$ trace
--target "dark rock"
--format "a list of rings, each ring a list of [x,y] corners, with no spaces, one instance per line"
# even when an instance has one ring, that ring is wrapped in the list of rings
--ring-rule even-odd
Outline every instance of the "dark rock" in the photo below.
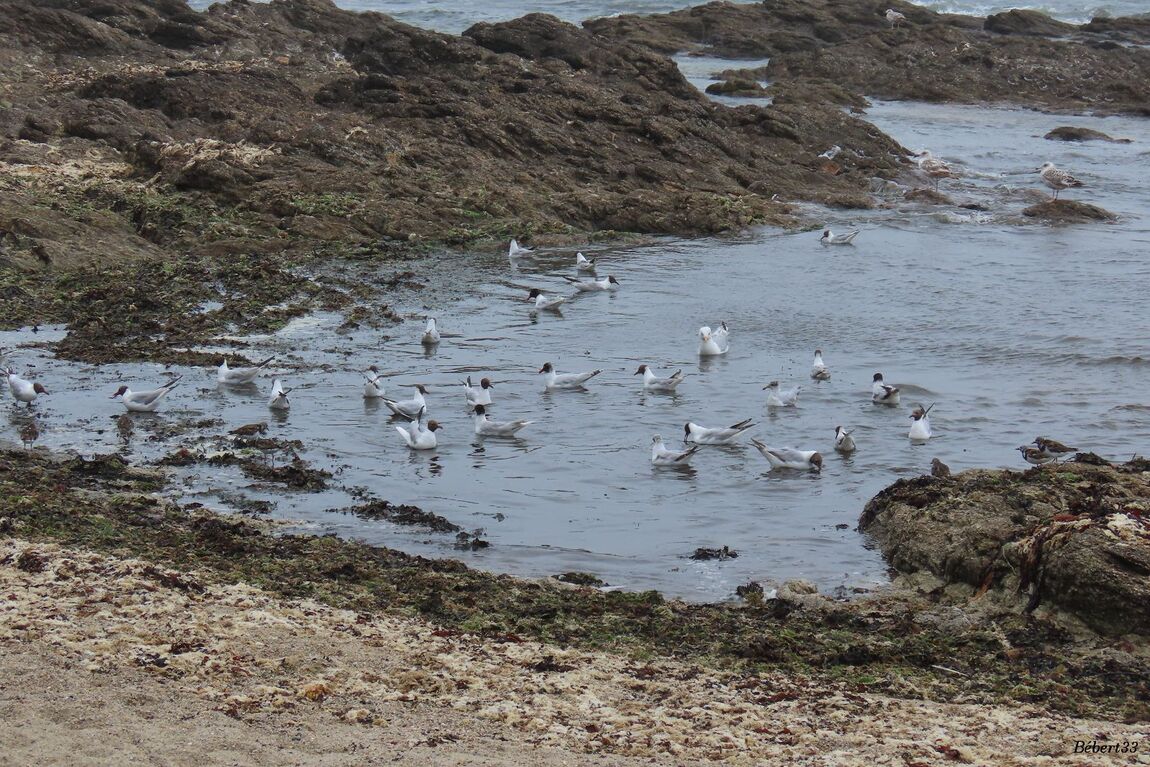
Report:
[[[1051,37],[1062,36],[1074,32],[1077,28],[1073,25],[1055,20],[1043,13],[1032,10],[1019,10],[1015,9],[992,15],[986,18],[984,27],[987,31],[999,34],[1029,35]]]
[[[737,558],[739,554],[727,546],[719,548],[697,548],[689,558],[693,560],[705,561],[708,560],[723,560]]]
[[[1100,221],[1105,222],[1118,220],[1116,215],[1100,207],[1072,200],[1059,199],[1049,200],[1026,208],[1021,212],[1025,216],[1038,219],[1050,223],[1062,224],[1096,222]]]
[[[590,573],[570,571],[554,576],[556,580],[563,582],[581,586],[594,587],[600,587],[608,585],[605,581]]]
[[[374,520],[384,520],[400,525],[425,527],[437,532],[460,532],[462,528],[443,517],[411,505],[396,505],[384,500],[375,500],[363,504],[338,510],[343,513],[351,513],[360,518]]]
[[[1063,126],[1053,129],[1043,137],[1048,140],[1055,140],[1079,142],[1096,140],[1114,143],[1133,143],[1130,138],[1114,138],[1102,132],[1088,128]]]

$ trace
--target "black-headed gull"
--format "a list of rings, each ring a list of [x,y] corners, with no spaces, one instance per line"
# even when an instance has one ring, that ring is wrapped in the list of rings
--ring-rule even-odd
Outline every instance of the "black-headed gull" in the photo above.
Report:
[[[709,428],[690,422],[685,425],[684,430],[685,434],[684,441],[705,445],[727,445],[734,444],[737,438],[754,427],[751,419],[745,419],[726,428]]]
[[[251,367],[229,368],[226,356],[217,370],[217,382],[228,384],[249,384],[259,375],[262,370],[274,360],[274,355]]]
[[[859,230],[853,230],[849,232],[841,234],[835,234],[829,229],[825,229],[819,242],[824,245],[851,245],[853,241],[859,234]]]
[[[7,369],[7,374],[8,382],[12,395],[18,402],[22,402],[31,407],[34,401],[39,394],[49,394],[47,390],[40,382],[31,382],[16,375],[11,369]]]
[[[683,381],[685,377],[681,370],[677,370],[675,373],[668,377],[658,377],[654,372],[651,367],[645,364],[641,364],[634,375],[644,375],[644,389],[650,391],[668,393],[673,393],[678,385]]]
[[[421,409],[411,420],[410,426],[406,428],[396,425],[396,430],[400,433],[408,447],[415,450],[424,450],[435,449],[437,445],[436,431],[442,428],[436,420],[429,420],[425,428],[422,423],[425,410]]]
[[[798,396],[801,391],[801,387],[797,386],[790,389],[780,389],[779,381],[772,381],[762,388],[768,392],[767,399],[767,405],[770,407],[789,407],[797,405]]]
[[[510,242],[508,253],[509,257],[513,259],[524,256],[528,256],[532,254],[534,250],[533,248],[520,246],[516,239],[512,238]]]
[[[564,279],[573,284],[579,292],[589,292],[611,290],[619,286],[618,280],[612,275],[599,279],[583,280],[576,278],[564,276]]]
[[[1026,462],[1032,465],[1038,466],[1055,461],[1055,457],[1044,453],[1038,448],[1026,445],[1017,448]]]
[[[820,454],[816,451],[807,451],[790,448],[777,448],[769,447],[757,439],[750,440],[754,446],[768,461],[772,470],[780,468],[821,472],[823,460]]]
[[[152,390],[134,392],[126,385],[121,385],[110,398],[122,397],[122,403],[129,412],[155,412],[163,398],[180,383],[180,377],[176,377],[163,386]]]
[[[700,344],[698,352],[700,356],[716,356],[726,354],[729,350],[729,331],[724,320],[718,330],[712,331],[709,326],[704,326],[699,329]]]
[[[384,397],[385,393],[385,388],[382,379],[382,375],[376,366],[372,365],[365,372],[366,378],[363,389],[363,397],[366,399],[380,399]]]
[[[426,409],[426,402],[424,396],[427,392],[426,386],[419,384],[415,384],[416,393],[411,399],[407,400],[399,401],[383,398],[383,402],[393,414],[411,419],[415,418]]]
[[[589,372],[574,374],[557,374],[554,369],[552,363],[548,362],[538,372],[545,375],[545,386],[547,390],[560,389],[571,389],[582,388],[587,381],[600,374],[602,370],[598,369]]]
[[[883,374],[880,372],[876,372],[873,377],[872,390],[872,401],[877,404],[894,406],[899,404],[900,396],[898,388],[884,383]]]
[[[893,9],[888,8],[885,12],[885,18],[892,27],[897,27],[904,23],[906,23],[907,19],[905,15]]]
[[[850,454],[856,450],[856,445],[851,433],[841,426],[837,426],[835,432],[834,449],[841,454]]]
[[[440,342],[440,334],[437,328],[435,319],[429,317],[423,334],[421,338],[421,343],[425,346],[432,346]]]
[[[925,409],[919,404],[913,411],[910,417],[913,421],[908,433],[909,440],[916,442],[924,442],[930,439],[932,435],[932,431],[929,416],[929,412],[933,407],[933,405]]]
[[[268,404],[269,408],[275,410],[286,410],[290,408],[290,403],[287,395],[292,390],[284,388],[280,379],[277,378],[273,380],[271,395]]]
[[[699,445],[694,445],[686,450],[678,451],[668,449],[661,436],[655,435],[652,441],[651,460],[654,465],[685,465],[689,460],[699,449]]]
[[[1055,440],[1043,437],[1038,437],[1032,442],[1043,455],[1053,458],[1058,458],[1078,451],[1076,448],[1068,446]]]
[[[561,296],[557,297],[547,297],[538,288],[533,288],[529,290],[528,300],[534,302],[534,310],[543,310],[558,311],[560,307],[567,299]]]
[[[576,255],[576,268],[581,271],[595,271],[595,263],[594,259],[588,259],[580,251]]]
[[[482,405],[488,405],[492,404],[492,396],[491,392],[493,385],[489,378],[485,377],[480,380],[479,386],[473,386],[469,376],[463,384],[465,388],[465,397],[469,406]]]
[[[1054,164],[1048,161],[1036,170],[1044,184],[1054,191],[1052,199],[1057,199],[1059,191],[1069,188],[1082,187],[1083,183],[1066,171],[1056,168]]]
[[[817,381],[825,381],[830,380],[830,372],[823,360],[821,349],[816,349],[810,375],[811,378]]]
[[[482,436],[515,436],[518,431],[533,422],[529,420],[518,420],[506,422],[496,422],[488,420],[485,407],[481,404],[476,404],[473,409],[476,434]]]

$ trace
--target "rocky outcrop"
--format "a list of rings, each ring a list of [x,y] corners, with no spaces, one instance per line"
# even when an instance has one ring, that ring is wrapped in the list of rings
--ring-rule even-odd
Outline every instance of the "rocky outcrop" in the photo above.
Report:
[[[1113,143],[1133,143],[1130,138],[1114,138],[1102,132],[1088,128],[1080,127],[1063,126],[1053,129],[1044,135],[1044,139],[1073,142],[1098,141]]]
[[[1066,610],[1102,634],[1150,633],[1150,463],[1140,460],[1114,466],[1090,454],[1079,454],[1074,461],[1035,468],[1025,472],[976,470],[945,478],[924,477],[896,482],[867,503],[859,527],[874,539],[891,565],[902,573],[926,571],[950,583],[961,583],[981,592],[994,588],[1022,595],[1028,610],[1044,605]]]
[[[1057,199],[1036,204],[1023,209],[1022,214],[1027,217],[1054,224],[1066,224],[1115,221],[1118,217],[1113,213],[1098,206],[1073,200]]]

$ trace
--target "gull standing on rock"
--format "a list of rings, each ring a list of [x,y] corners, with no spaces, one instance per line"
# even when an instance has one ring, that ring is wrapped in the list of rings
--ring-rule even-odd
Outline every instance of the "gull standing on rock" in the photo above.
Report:
[[[7,369],[7,376],[10,390],[14,399],[25,404],[30,408],[39,394],[48,394],[48,390],[39,382],[34,383],[17,376],[11,369]]]
[[[471,378],[467,377],[466,381],[463,384],[465,388],[465,397],[469,406],[473,407],[479,405],[485,406],[492,404],[492,396],[491,392],[493,385],[489,378],[486,377],[482,378],[478,387],[472,385]]]
[[[437,448],[437,439],[435,432],[441,428],[437,421],[433,420],[428,421],[427,426],[423,427],[421,423],[425,412],[421,408],[413,419],[412,417],[410,426],[406,428],[396,425],[396,429],[401,435],[408,447],[415,450],[428,450]]]
[[[506,422],[494,422],[487,419],[485,406],[477,403],[474,407],[475,434],[481,436],[502,436],[506,437],[515,436],[518,431],[533,422],[529,420],[518,420]]]
[[[539,374],[545,374],[545,390],[584,388],[584,384],[592,378],[600,374],[603,370],[599,369],[588,372],[576,374],[557,374],[554,369],[552,363],[548,362],[539,370]]]
[[[872,401],[876,404],[895,406],[899,404],[900,399],[899,388],[885,384],[882,373],[878,372],[873,375],[872,392]]]
[[[576,255],[576,270],[593,272],[595,269],[595,260],[586,258],[583,253],[579,252]]]
[[[652,440],[651,461],[654,465],[685,465],[689,460],[699,449],[699,444],[682,451],[674,451],[667,448],[661,436],[655,435]]]
[[[709,428],[690,422],[685,425],[684,429],[685,435],[684,442],[692,442],[703,445],[727,445],[734,444],[737,438],[754,427],[751,419],[745,419],[726,428]]]
[[[1083,183],[1066,171],[1056,168],[1054,164],[1048,161],[1036,170],[1044,184],[1053,190],[1052,199],[1058,199],[1058,192],[1064,189],[1082,187]]]
[[[802,388],[798,386],[791,389],[784,390],[780,390],[778,380],[769,382],[763,389],[768,391],[767,403],[768,407],[788,407],[797,405],[798,396]]]
[[[657,376],[649,366],[645,364],[641,364],[634,375],[644,375],[644,380],[643,384],[645,390],[649,391],[665,393],[674,393],[677,387],[685,378],[681,369],[677,371],[669,377],[662,378]]]
[[[432,346],[440,343],[440,334],[437,328],[435,319],[428,317],[426,326],[420,342],[425,346]]]
[[[817,381],[825,381],[830,380],[830,372],[823,360],[821,349],[816,349],[810,374],[811,378]]]
[[[937,192],[940,180],[944,178],[957,178],[957,175],[948,163],[933,156],[930,151],[925,149],[919,154],[917,162],[919,169],[926,175],[933,180],[935,189]]]
[[[698,352],[699,356],[717,356],[725,354],[729,351],[729,331],[724,320],[718,330],[712,332],[710,326],[703,326],[698,330],[700,341]]]
[[[820,454],[816,451],[805,451],[792,448],[772,448],[757,440],[752,438],[751,443],[768,461],[772,470],[782,468],[800,470],[810,470],[821,472],[823,460]]]
[[[121,385],[111,398],[122,397],[122,403],[129,412],[154,412],[160,404],[161,399],[179,384],[180,377],[178,376],[163,386],[152,390],[135,392],[126,385]]]
[[[276,378],[273,382],[271,395],[268,405],[269,409],[284,411],[290,409],[290,403],[287,396],[291,390],[284,388],[280,379]]]
[[[385,392],[385,388],[382,382],[382,375],[376,366],[372,365],[365,371],[366,379],[363,389],[363,397],[366,399],[380,399],[384,397]]]
[[[415,418],[426,410],[426,402],[424,396],[427,392],[426,386],[417,383],[414,387],[416,390],[414,397],[408,400],[400,401],[395,401],[387,398],[383,398],[383,402],[389,409],[395,415],[411,419]]]
[[[567,281],[573,284],[579,292],[588,292],[612,290],[618,287],[620,283],[614,276],[609,275],[601,279],[582,280],[567,276],[562,277]]]
[[[548,298],[538,289],[532,288],[529,292],[528,300],[534,302],[534,310],[538,311],[543,310],[558,311],[561,305],[567,300],[566,297],[560,297]]]
[[[933,407],[933,405],[925,409],[919,404],[914,410],[911,415],[913,422],[908,433],[909,439],[913,442],[924,442],[930,439],[932,435],[932,431],[929,416],[929,412]]]
[[[835,234],[829,229],[825,229],[819,242],[824,245],[851,245],[853,241],[859,234],[859,230],[853,230],[843,234]]]
[[[856,445],[850,432],[845,429],[841,426],[837,426],[835,433],[834,449],[841,454],[846,455],[852,453],[856,450]]]
[[[274,360],[274,355],[252,367],[234,368],[229,368],[226,356],[217,371],[217,379],[219,383],[230,384],[247,384],[253,382],[263,369]]]

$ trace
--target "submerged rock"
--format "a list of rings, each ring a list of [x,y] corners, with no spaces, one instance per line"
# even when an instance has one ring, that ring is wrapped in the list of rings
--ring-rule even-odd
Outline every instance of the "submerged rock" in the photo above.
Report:
[[[892,566],[903,573],[929,572],[947,583],[965,584],[978,592],[993,589],[1020,594],[1028,611],[1042,605],[1063,609],[1102,634],[1150,633],[1150,471],[1146,460],[1114,465],[1075,461],[1018,472],[1005,470],[971,470],[944,479],[925,477],[897,481],[866,504],[859,527],[873,537]]]
[[[1067,126],[1063,126],[1053,129],[1043,137],[1048,140],[1055,140],[1081,142],[1086,141],[1102,141],[1114,143],[1133,143],[1130,138],[1114,138],[1102,132],[1088,128]]]
[[[1026,208],[1021,212],[1025,217],[1036,218],[1051,223],[1083,223],[1095,221],[1101,221],[1105,222],[1118,220],[1116,215],[1098,206],[1073,200],[1049,200]]]

